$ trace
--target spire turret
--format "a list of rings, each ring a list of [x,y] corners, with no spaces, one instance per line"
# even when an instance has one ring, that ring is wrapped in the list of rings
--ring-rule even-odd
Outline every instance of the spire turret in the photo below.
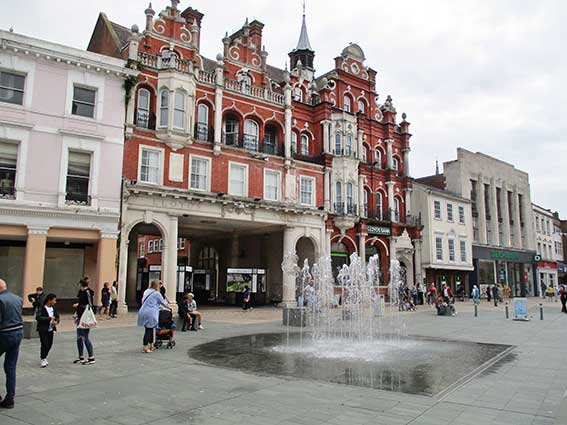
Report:
[[[308,34],[306,21],[305,2],[303,4],[303,9],[302,24],[299,39],[296,48],[289,53],[290,59],[291,69],[295,69],[299,61],[302,66],[310,70],[313,70],[313,65],[315,53],[311,46]]]

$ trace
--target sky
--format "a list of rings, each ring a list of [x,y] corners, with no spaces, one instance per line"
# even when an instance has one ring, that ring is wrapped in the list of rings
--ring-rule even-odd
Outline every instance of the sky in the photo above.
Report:
[[[360,0],[348,2],[336,0],[307,0],[306,7],[308,30],[312,47],[316,50],[315,66],[319,75],[333,68],[333,60],[349,42],[356,42],[364,49],[368,66],[378,71],[377,90],[382,101],[391,94],[399,116],[405,111],[411,124],[412,139],[411,169],[414,177],[434,174],[436,160],[442,163],[456,158],[457,146],[487,154],[508,162],[530,175],[532,201],[567,218],[567,87],[567,56],[563,42],[567,42],[567,0]],[[0,0],[0,28],[72,46],[86,49],[98,15],[102,11],[113,21],[128,27],[135,24],[144,29],[146,0]],[[264,22],[264,43],[269,54],[268,61],[274,66],[285,67],[288,52],[294,48],[299,37],[302,9],[302,0],[230,0],[182,0],[178,8],[193,7],[204,13],[201,53],[213,59],[222,49],[222,38],[225,33],[239,29],[247,17]],[[153,0],[153,8],[158,12],[170,4],[170,0]]]

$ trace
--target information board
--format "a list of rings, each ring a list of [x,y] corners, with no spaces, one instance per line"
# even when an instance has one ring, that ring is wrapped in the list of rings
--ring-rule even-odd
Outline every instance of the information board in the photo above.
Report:
[[[528,312],[528,302],[527,298],[513,298],[514,314],[514,320],[526,321],[530,320]]]

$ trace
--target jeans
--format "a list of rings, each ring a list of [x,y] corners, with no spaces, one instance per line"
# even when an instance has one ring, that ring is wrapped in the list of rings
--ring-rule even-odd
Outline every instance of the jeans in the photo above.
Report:
[[[77,328],[77,345],[79,357],[82,358],[84,357],[84,346],[86,346],[89,358],[94,358],[93,346],[89,338],[90,329],[83,329]]]
[[[40,331],[39,334],[41,344],[40,355],[40,359],[46,359],[53,344],[54,332],[52,331]]]
[[[113,301],[112,301],[110,305],[110,315],[111,317],[116,316],[117,312],[118,302],[117,300]]]
[[[4,364],[4,369],[6,377],[6,394],[5,398],[9,400],[13,400],[15,396],[16,382],[16,369],[19,352],[19,348],[23,337],[23,329],[5,332],[0,333],[0,357],[5,353]]]
[[[145,330],[143,338],[143,345],[146,346],[152,344],[154,339],[154,328],[145,327]]]

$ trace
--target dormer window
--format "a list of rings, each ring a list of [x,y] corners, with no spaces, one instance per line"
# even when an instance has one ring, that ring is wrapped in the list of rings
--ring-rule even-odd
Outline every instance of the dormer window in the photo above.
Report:
[[[301,138],[301,154],[305,156],[308,156],[309,154],[309,139],[307,135],[302,135]]]
[[[303,93],[300,87],[295,87],[293,93],[293,99],[298,102],[303,102]]]
[[[364,101],[360,100],[358,102],[358,112],[365,114],[365,105]]]
[[[344,95],[343,102],[343,107],[345,112],[349,112],[349,114],[352,110],[351,98],[347,95]]]

